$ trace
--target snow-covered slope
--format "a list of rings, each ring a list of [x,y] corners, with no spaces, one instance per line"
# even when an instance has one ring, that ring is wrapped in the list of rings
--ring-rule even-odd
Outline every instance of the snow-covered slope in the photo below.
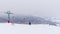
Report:
[[[52,21],[60,23],[60,17],[52,17],[51,20]]]
[[[44,24],[38,25],[29,25],[31,26],[27,25],[17,24],[13,25],[6,23],[2,23],[4,24],[0,23],[0,34],[60,34],[60,27],[55,26],[43,25]]]
[[[60,17],[51,17],[49,18],[45,18],[43,19],[48,20],[53,22],[60,23]]]
[[[29,22],[32,24],[47,24],[57,26],[56,23],[48,20],[45,20],[45,19],[41,17],[31,16],[14,16],[13,18],[11,17],[10,21],[11,19],[11,23],[23,24],[29,24]],[[0,20],[0,22],[4,22],[3,23],[8,21],[7,17],[1,17]]]

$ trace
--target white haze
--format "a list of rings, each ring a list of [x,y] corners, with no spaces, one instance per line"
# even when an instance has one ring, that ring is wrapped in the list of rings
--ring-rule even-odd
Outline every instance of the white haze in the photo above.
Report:
[[[0,14],[9,10],[14,13],[19,15],[23,15],[21,14],[26,15],[32,15],[44,17],[55,17],[60,16],[60,0],[0,0]]]
[[[7,15],[3,13],[9,10],[15,14],[12,15],[31,15],[43,17],[59,17],[60,15],[60,0],[0,0],[0,16],[7,16]],[[43,25],[33,25],[29,26],[29,25],[15,24],[14,26],[6,23],[1,24],[3,23],[0,23],[0,34],[60,34],[60,27],[59,26],[55,26]]]

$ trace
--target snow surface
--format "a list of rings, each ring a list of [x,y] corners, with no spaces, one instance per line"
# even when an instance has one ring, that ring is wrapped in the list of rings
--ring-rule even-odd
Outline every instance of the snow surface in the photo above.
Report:
[[[41,25],[30,25],[18,24],[13,25],[6,23],[2,23],[4,24],[0,23],[0,34],[60,34],[60,27],[58,26],[52,26],[40,24]]]

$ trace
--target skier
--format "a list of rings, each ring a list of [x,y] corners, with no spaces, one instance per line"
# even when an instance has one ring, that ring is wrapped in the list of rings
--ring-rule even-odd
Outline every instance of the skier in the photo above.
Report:
[[[31,25],[31,22],[29,22],[29,25]]]

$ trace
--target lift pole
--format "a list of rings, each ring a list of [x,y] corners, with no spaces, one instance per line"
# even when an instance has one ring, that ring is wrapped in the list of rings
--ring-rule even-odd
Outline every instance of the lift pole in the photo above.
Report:
[[[9,11],[6,12],[6,13],[8,16],[8,23],[11,23],[10,16],[10,14],[14,14]]]

